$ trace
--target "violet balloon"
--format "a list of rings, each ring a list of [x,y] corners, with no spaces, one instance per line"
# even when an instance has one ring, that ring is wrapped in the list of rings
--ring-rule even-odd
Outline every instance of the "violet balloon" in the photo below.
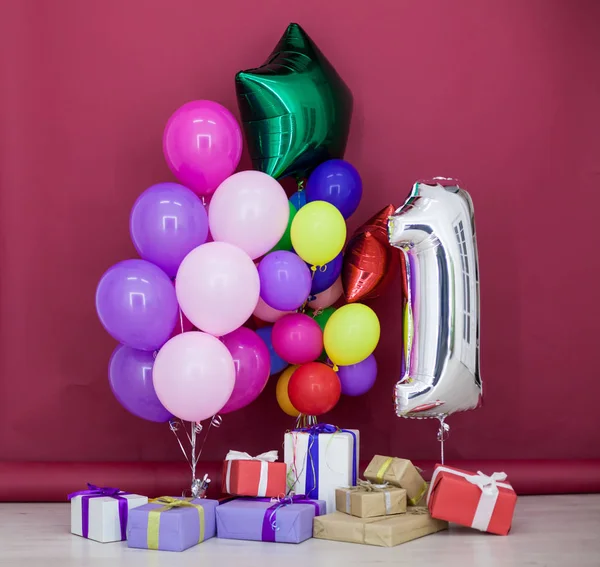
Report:
[[[208,234],[208,218],[206,210],[200,199],[189,189],[176,183],[160,183],[145,190],[137,199],[132,209],[130,217],[130,235],[136,250],[142,258],[154,263],[166,272],[170,277],[174,277],[184,257],[192,250],[206,241]]]
[[[281,311],[291,311],[300,307],[308,298],[311,288],[311,273],[309,268],[301,258],[292,252],[282,250],[267,254],[261,261],[258,267],[258,271],[260,279],[260,295],[267,305]]]
[[[111,336],[124,345],[146,351],[153,351],[161,347],[171,336],[178,317],[178,306],[174,286],[166,273],[155,265],[145,260],[133,259],[120,262],[111,267],[101,278],[96,291],[96,309],[102,325]]]
[[[323,334],[317,322],[309,316],[299,313],[293,313],[284,316],[274,324],[272,334],[272,342],[276,353],[283,359],[292,364],[302,364],[316,360],[321,354],[323,347]]]
[[[374,355],[371,354],[364,360],[353,365],[345,366],[339,366],[338,371],[338,376],[340,380],[343,394],[350,396],[359,396],[371,389],[375,382],[377,374],[377,364]]]
[[[310,293],[311,295],[315,295],[324,291],[332,286],[340,275],[342,269],[343,259],[343,254],[341,253],[331,261],[323,266],[317,268],[312,278],[312,283]]]
[[[137,417],[155,422],[166,422],[174,416],[162,405],[157,396],[153,385],[152,374],[154,363],[154,357],[153,353],[130,348],[120,344],[114,351],[109,362],[109,383],[112,391],[117,400],[124,408]]]
[[[255,400],[263,390],[267,383],[270,373],[270,360],[269,351],[264,341],[253,331],[245,327],[241,327],[236,330],[222,337],[222,341],[230,352],[235,366],[235,385],[230,398],[220,412],[222,414],[233,412],[246,406]]]
[[[335,206],[347,220],[356,210],[362,197],[362,181],[356,169],[349,163],[340,159],[333,159],[320,164],[309,177],[306,189],[307,202],[318,201],[325,201]]]
[[[270,357],[270,376],[278,373],[285,369],[289,364],[279,356],[275,351],[272,344],[272,326],[268,326],[257,329],[256,333],[264,342],[267,347]]]
[[[179,181],[200,196],[211,195],[220,184],[235,171],[240,161],[243,143],[240,126],[231,112],[218,103],[208,100],[196,100],[184,104],[170,117],[166,125],[163,137],[163,150],[168,166]]]

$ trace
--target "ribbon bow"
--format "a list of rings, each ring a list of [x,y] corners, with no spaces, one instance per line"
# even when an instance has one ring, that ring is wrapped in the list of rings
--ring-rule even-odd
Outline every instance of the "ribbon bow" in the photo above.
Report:
[[[227,454],[225,458],[226,461],[237,460],[249,460],[254,461],[273,462],[277,461],[278,457],[278,450],[273,450],[262,453],[254,457],[249,454],[245,452],[230,450]]]
[[[88,490],[83,490],[68,494],[67,498],[70,500],[76,496],[95,496],[99,497],[101,496],[114,497],[121,494],[126,494],[125,492],[117,488],[109,487],[99,487],[87,482]]]
[[[326,433],[335,433],[342,430],[337,427],[333,425],[321,423],[307,427],[297,429],[293,430],[296,431],[313,434]]]
[[[480,471],[475,475],[467,476],[465,480],[479,487],[483,493],[493,495],[498,493],[498,488],[497,483],[506,480],[507,476],[505,472],[495,472],[490,476],[486,475]]]
[[[349,487],[353,490],[364,490],[368,492],[383,491],[389,488],[388,482],[380,484],[375,484],[370,481],[366,480],[362,480],[358,479],[356,487]]]
[[[193,498],[180,499],[167,496],[163,496],[158,498],[149,500],[149,503],[163,504],[161,511],[166,511],[178,507],[198,507],[190,502]]]
[[[278,510],[292,504],[310,504],[314,506],[315,510],[315,516],[320,515],[320,506],[318,502],[309,498],[305,495],[300,495],[293,494],[279,498],[258,498],[252,500],[262,502],[271,502],[274,504],[266,509],[263,519],[261,540],[264,541],[276,542],[275,533],[280,529],[277,525],[276,516]]]

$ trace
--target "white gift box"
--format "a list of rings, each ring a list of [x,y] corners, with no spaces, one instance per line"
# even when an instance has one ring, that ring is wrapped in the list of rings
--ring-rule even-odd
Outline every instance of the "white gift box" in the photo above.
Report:
[[[355,485],[358,472],[359,460],[359,430],[338,430],[332,433],[313,433],[297,431],[292,431],[285,434],[284,449],[284,461],[287,465],[288,483],[288,489],[298,494],[304,494],[308,497],[325,501],[328,513],[335,511],[335,492],[337,488]]]
[[[118,499],[107,496],[96,496],[89,499],[88,539],[94,540],[103,543],[122,541],[122,533],[119,512],[119,504]],[[71,498],[71,533],[76,535],[83,536],[82,495]],[[119,496],[127,500],[128,510],[144,505],[148,503],[148,497],[132,494],[120,494]],[[128,526],[124,526],[125,533]]]

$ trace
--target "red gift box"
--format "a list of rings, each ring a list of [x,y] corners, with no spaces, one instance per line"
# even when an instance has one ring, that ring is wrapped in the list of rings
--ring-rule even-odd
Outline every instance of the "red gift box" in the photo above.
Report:
[[[274,462],[278,457],[277,451],[272,451],[253,457],[249,454],[230,450],[225,459],[222,479],[222,492],[238,496],[265,497],[281,497],[286,495],[286,463]]]
[[[433,474],[427,498],[430,514],[434,518],[456,523],[483,531],[499,535],[507,535],[510,530],[517,496],[511,485],[503,480],[507,479],[505,473],[493,473],[490,477],[480,472],[476,474],[458,469],[437,464]]]

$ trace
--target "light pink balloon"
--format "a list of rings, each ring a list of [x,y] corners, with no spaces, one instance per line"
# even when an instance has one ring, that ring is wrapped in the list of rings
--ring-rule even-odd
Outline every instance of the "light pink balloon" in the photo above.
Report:
[[[212,194],[222,181],[233,173],[239,164],[243,145],[241,129],[233,114],[220,104],[209,100],[197,100],[186,103],[174,112],[167,122],[163,136],[163,150],[168,166],[180,182],[200,196]]]
[[[342,296],[343,290],[341,279],[339,276],[332,286],[320,293],[315,295],[315,299],[308,303],[309,307],[316,309],[323,309],[332,305]]]
[[[194,422],[202,421],[216,414],[227,402],[233,390],[235,382],[235,364],[227,347],[216,338],[208,334],[196,331],[184,333],[172,338],[160,349],[155,360],[152,373],[154,389],[161,403],[173,414],[181,419]]]
[[[221,241],[236,245],[246,252],[253,259],[265,254],[279,242],[287,227],[289,216],[289,204],[285,191],[278,181],[266,174],[258,171],[242,171],[231,176],[218,187],[212,198],[209,211],[209,226],[214,241]]]
[[[285,315],[293,312],[291,311],[287,312],[278,310],[271,307],[262,300],[260,297],[253,313],[253,315],[262,321],[272,323],[278,320]]]
[[[223,242],[212,242],[201,245],[190,252],[181,263],[176,278],[176,293],[179,304],[183,312],[198,329],[216,336],[224,335],[240,327],[252,314],[258,302],[260,285],[257,269],[250,257],[242,250],[234,245]]]

